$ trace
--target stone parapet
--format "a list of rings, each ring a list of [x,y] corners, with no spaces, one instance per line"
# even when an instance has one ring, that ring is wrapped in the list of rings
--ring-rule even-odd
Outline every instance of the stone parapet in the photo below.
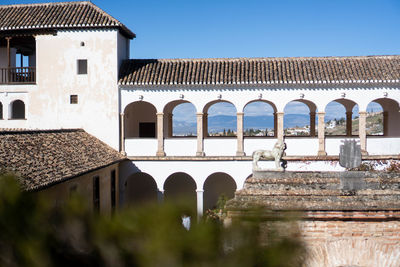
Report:
[[[238,210],[255,206],[260,206],[274,210],[329,211],[357,211],[400,210],[400,175],[395,173],[375,172],[362,172],[358,171],[346,172],[286,172],[264,171],[254,171],[252,177],[248,178],[245,183],[243,189],[236,192],[235,198],[227,203],[228,210]]]

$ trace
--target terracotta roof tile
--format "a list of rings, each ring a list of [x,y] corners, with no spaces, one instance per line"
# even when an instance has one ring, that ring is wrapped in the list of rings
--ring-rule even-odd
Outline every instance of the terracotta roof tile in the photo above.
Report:
[[[9,129],[0,131],[0,171],[4,171],[13,172],[20,176],[20,181],[24,190],[31,191],[38,190],[61,182],[85,173],[127,159],[125,157],[104,143],[80,129],[62,130],[43,130],[29,131],[13,130]]]
[[[59,2],[53,3],[31,4],[5,5],[0,6],[0,32],[28,29],[32,30],[41,29],[54,29],[77,28],[118,28],[121,32],[121,33],[130,38],[134,38],[135,34],[129,30],[126,26],[108,14],[92,3],[87,1],[81,1],[77,2]]]
[[[377,81],[388,82],[400,82],[400,56],[373,56],[351,57],[320,57],[298,58],[236,58],[214,59],[136,59],[124,61],[121,68],[119,83],[123,85],[189,85],[202,84],[206,85],[217,84],[252,84],[265,83],[269,84],[284,83],[330,83],[353,82],[373,82]]]

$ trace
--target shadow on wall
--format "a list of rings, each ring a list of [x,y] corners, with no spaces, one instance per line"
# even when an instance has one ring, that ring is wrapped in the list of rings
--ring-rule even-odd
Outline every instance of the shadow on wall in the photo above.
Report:
[[[126,198],[126,191],[129,177],[135,174],[136,173],[140,173],[141,171],[135,164],[130,161],[124,161],[120,163],[119,184],[119,193],[120,191],[119,198],[119,202],[121,207],[125,206]]]

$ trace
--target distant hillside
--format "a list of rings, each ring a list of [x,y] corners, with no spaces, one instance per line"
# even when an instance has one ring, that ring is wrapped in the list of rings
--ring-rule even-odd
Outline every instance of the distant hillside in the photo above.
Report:
[[[383,133],[383,116],[382,112],[379,112],[375,113],[368,113],[366,124],[367,135],[382,135]],[[339,124],[335,127],[330,129],[326,129],[326,134],[329,135],[344,135],[346,132],[345,125],[345,121],[343,124]],[[359,121],[358,117],[352,120],[352,134],[354,135],[358,135],[359,125]]]
[[[225,129],[226,130],[230,129],[236,131],[236,116],[218,115],[210,117],[208,124],[211,132],[221,132]],[[273,116],[245,116],[244,123],[244,129],[258,129],[265,130],[266,128],[273,129]],[[284,128],[291,128],[296,126],[303,127],[309,124],[309,116],[305,114],[286,114],[284,122]],[[367,118],[367,134],[378,134],[382,133],[382,113],[375,113],[373,114],[369,114]],[[179,121],[174,121],[174,133],[178,135],[185,135],[192,134],[196,135],[196,123],[191,123]],[[345,134],[345,124],[343,124],[331,129],[327,129],[327,135],[341,135]],[[353,134],[358,134],[358,117],[352,120],[353,128]]]
[[[211,132],[222,132],[225,128],[226,130],[230,129],[236,131],[237,122],[236,121],[236,116],[220,115],[208,117],[208,122],[209,128]],[[244,121],[244,129],[260,129],[273,128],[274,125],[273,120],[273,115],[269,116],[245,116]],[[288,128],[297,126],[301,127],[309,124],[309,119],[308,115],[302,114],[285,114],[284,128]],[[180,121],[174,121],[174,133],[178,135],[183,135],[191,133],[196,134],[196,123],[191,123]]]

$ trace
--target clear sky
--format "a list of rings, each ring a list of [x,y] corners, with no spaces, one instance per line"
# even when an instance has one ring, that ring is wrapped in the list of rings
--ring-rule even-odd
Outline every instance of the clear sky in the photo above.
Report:
[[[400,54],[400,0],[318,0],[228,0],[120,0],[116,1],[104,0],[91,1],[120,21],[138,35],[131,43],[131,58],[189,58],[230,57],[271,57],[328,56],[387,55]],[[175,117],[192,120],[190,103],[177,108]],[[236,110],[228,104],[220,104],[214,114],[235,114]],[[28,0],[0,0],[1,4],[37,3],[54,1]],[[302,112],[308,113],[300,103],[293,103],[285,112],[292,113]],[[251,115],[261,115],[264,111],[263,105],[253,105],[249,110]],[[338,117],[344,116],[337,105],[333,104],[330,113]]]
[[[203,0],[199,1],[187,0],[120,0],[116,1],[104,0],[92,0],[95,4],[122,22],[138,35],[133,41],[131,55],[136,58],[185,58],[226,57],[259,57],[326,56],[376,55],[400,54],[400,0],[250,0]],[[50,2],[34,0],[0,0],[4,4]]]

